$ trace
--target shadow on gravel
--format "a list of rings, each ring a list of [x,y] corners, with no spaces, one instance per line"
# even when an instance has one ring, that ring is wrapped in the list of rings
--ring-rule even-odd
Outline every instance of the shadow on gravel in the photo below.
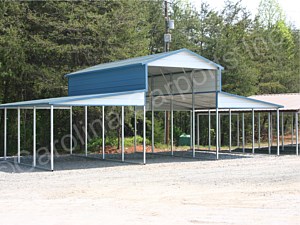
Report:
[[[103,161],[100,154],[90,154],[86,157],[82,155],[63,155],[54,157],[54,171],[74,170],[98,168],[105,168],[123,166],[142,166],[143,162],[143,153],[134,153],[130,154],[125,154],[125,162],[120,162],[120,154],[106,155],[106,160]],[[147,153],[147,164],[159,164],[179,162],[211,161],[216,161],[216,154],[213,152],[197,150],[195,153],[195,158],[192,157],[192,151],[189,150],[185,151],[174,151],[173,157],[170,151],[155,153]],[[33,159],[32,156],[21,156],[21,164],[17,164],[17,157],[10,157],[5,161],[0,159],[0,172],[11,173],[43,172],[50,171],[50,159],[49,155],[42,155],[37,160],[37,168],[31,167]],[[219,160],[232,160],[242,158],[248,158],[253,156],[238,154],[222,153],[219,154]]]
[[[296,155],[296,146],[294,145],[286,145],[283,150],[281,146],[280,147],[280,155]],[[269,154],[269,152],[268,147],[263,147],[259,148],[255,148],[255,154]],[[272,146],[271,149],[271,155],[277,155],[277,146]],[[232,153],[241,153],[243,152],[242,148],[237,148],[232,151]],[[252,153],[252,148],[245,148],[245,153]],[[229,151],[224,151],[227,152]]]

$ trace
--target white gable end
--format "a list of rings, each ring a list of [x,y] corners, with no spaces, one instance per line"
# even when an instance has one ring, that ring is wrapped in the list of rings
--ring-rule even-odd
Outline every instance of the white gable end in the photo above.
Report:
[[[200,69],[204,69],[217,70],[218,68],[214,65],[188,52],[183,51],[163,58],[161,59],[156,60],[152,62],[148,63],[148,66],[167,67],[175,67]]]

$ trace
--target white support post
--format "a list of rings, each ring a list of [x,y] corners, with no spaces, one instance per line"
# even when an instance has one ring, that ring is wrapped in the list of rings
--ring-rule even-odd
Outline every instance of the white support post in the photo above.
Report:
[[[192,124],[192,145],[193,153],[193,157],[195,157],[195,103],[194,88],[194,84],[191,86],[193,86],[192,91],[193,89],[192,94],[192,119],[193,117]],[[193,84],[194,83],[194,79],[192,79]]]
[[[196,140],[195,135],[196,131],[195,133],[196,129],[195,131],[195,107],[193,107],[193,135],[192,139],[193,143],[192,142],[193,148],[193,155],[194,159],[196,156],[195,145],[195,140],[196,142],[195,138]]]
[[[294,142],[294,115],[292,112],[292,116],[291,129],[291,137],[292,135],[291,139],[291,143],[293,146]]]
[[[173,119],[174,121],[173,108],[173,97],[172,95],[171,104],[171,113],[170,118],[171,116],[170,120],[171,118],[171,153],[172,157],[174,153],[174,139],[173,141],[174,137],[174,123]]]
[[[219,159],[219,116],[218,107],[216,107],[216,159]]]
[[[121,136],[122,134],[122,139],[121,143],[122,142],[121,147],[122,149],[121,148],[122,154],[122,161],[123,163],[125,159],[124,155],[125,157],[124,152],[124,148],[125,150],[124,145],[124,118],[125,120],[124,115],[124,106],[122,106],[122,119],[121,117],[122,123],[122,129],[121,134],[122,132]]]
[[[167,139],[166,134],[167,132],[166,133],[167,127],[167,119],[166,121],[167,117],[167,111],[164,111],[164,143],[167,144]]]
[[[52,172],[54,169],[54,114],[53,105],[51,105],[50,108],[50,160],[51,166],[50,164],[51,170]]]
[[[151,110],[152,114],[151,112],[152,122],[151,134],[152,140],[152,145],[151,150],[152,148],[152,153],[154,153],[155,144],[154,141],[155,143],[154,132],[154,125],[155,121],[154,116],[154,110],[153,99],[153,95],[152,98],[152,105]]]
[[[102,106],[102,159],[105,159],[105,106]]]
[[[282,118],[281,123],[281,127],[282,135],[281,133],[282,139],[282,150],[284,150],[284,112],[282,112],[281,115],[281,120]]]
[[[273,116],[271,112],[270,117],[270,145],[272,149],[273,143]]]
[[[198,113],[197,118],[197,141],[198,149],[200,149],[200,140],[199,139],[200,137],[199,132],[200,134],[200,130],[199,123],[200,125],[199,119],[200,121],[200,116]]]
[[[7,156],[7,108],[4,108],[4,160],[6,160]]]
[[[171,123],[171,144],[170,142],[171,146],[171,154],[173,157],[174,153],[174,117],[173,106],[174,108],[173,101],[173,77],[174,76],[170,75],[170,85],[171,83],[170,87],[171,101],[170,107],[171,105],[171,110],[170,108],[171,113],[170,117]]]
[[[232,138],[231,132],[232,126],[231,122],[232,118],[231,108],[230,110],[229,108],[229,151],[231,152]]]
[[[36,106],[34,106],[33,109],[33,167],[36,167]]]
[[[280,116],[279,109],[277,109],[277,154],[279,157],[280,153]]]
[[[87,112],[87,106],[85,106],[85,155],[86,157],[88,152],[87,151],[88,133],[87,129],[88,125],[87,122],[88,124],[87,119],[88,110]]]
[[[208,149],[211,150],[211,112],[212,111],[208,110],[208,118],[209,116],[208,121]]]
[[[271,153],[271,114],[272,113],[268,112],[268,149],[270,155]]]
[[[18,116],[17,114],[18,124],[18,147],[17,158],[17,162],[20,163],[20,143],[21,145],[20,138],[21,140],[20,133],[20,107],[18,107],[17,110]]]
[[[222,141],[222,136],[221,138],[222,131],[221,133],[222,127],[221,120],[222,116],[221,118],[221,113],[219,113],[219,148],[221,151]]]
[[[239,120],[239,113],[237,116],[237,146],[239,149],[240,145],[240,135]]]
[[[143,163],[146,164],[146,106],[144,106],[143,109]]]
[[[72,156],[73,150],[73,116],[72,105],[70,108],[70,153]]]
[[[245,124],[244,117],[244,113],[242,113],[242,145],[243,153],[245,153]]]
[[[190,113],[190,149],[192,149],[192,138],[193,134],[192,127],[192,120],[193,122],[192,116],[193,114],[191,110]]]
[[[193,135],[192,140],[192,145],[193,153],[193,157],[195,157],[195,110],[193,106],[193,124],[192,122],[193,126],[193,130],[192,135],[193,133],[192,137]]]
[[[137,134],[137,118],[136,105],[134,108],[134,152],[135,154],[137,149],[136,148],[137,142],[136,138]]]
[[[252,109],[252,154],[256,153],[255,152],[255,116],[254,109]]]
[[[216,133],[215,131],[216,137],[216,141],[215,139],[216,147],[216,158],[218,161],[219,157],[219,117],[218,104],[219,106],[218,102],[219,98],[218,97],[218,92],[216,92]],[[217,84],[216,82],[216,86],[217,88]],[[216,80],[217,82],[217,79]]]
[[[295,129],[296,133],[296,154],[298,157],[299,153],[299,149],[298,151],[299,147],[299,137],[298,126],[299,128],[298,121],[298,112],[296,112],[295,115],[295,127],[296,131]]]
[[[261,147],[261,143],[260,145],[261,139],[261,126],[260,117],[260,113],[258,113],[258,147],[260,150]]]

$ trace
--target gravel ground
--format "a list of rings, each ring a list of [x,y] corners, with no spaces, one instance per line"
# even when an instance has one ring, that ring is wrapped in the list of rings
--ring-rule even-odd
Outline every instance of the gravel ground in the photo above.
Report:
[[[45,225],[82,224],[86,225],[103,224],[145,224],[241,224],[245,225],[272,224],[300,224],[300,157],[290,155],[286,156],[237,154],[232,157],[224,156],[225,160],[196,160],[153,155],[145,166],[71,157],[62,157],[56,161],[55,168],[59,171],[51,172],[36,170],[21,166],[16,169],[13,164],[0,162],[0,188],[1,192],[0,207],[1,224],[28,224]]]

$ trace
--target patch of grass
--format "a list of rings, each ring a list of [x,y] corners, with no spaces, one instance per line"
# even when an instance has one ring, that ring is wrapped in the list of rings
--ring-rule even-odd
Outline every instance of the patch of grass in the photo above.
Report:
[[[99,149],[102,145],[102,138],[98,137],[99,138],[95,138],[89,141],[88,145],[88,149],[91,151]],[[118,146],[118,138],[116,137],[107,137],[105,141],[105,145],[108,146],[114,146],[114,147]],[[125,147],[130,147],[134,146],[134,137],[125,137],[124,142]],[[143,144],[143,137],[139,136],[136,136],[136,141],[138,146],[139,145]],[[150,145],[151,143],[147,138],[146,141],[146,145]]]

